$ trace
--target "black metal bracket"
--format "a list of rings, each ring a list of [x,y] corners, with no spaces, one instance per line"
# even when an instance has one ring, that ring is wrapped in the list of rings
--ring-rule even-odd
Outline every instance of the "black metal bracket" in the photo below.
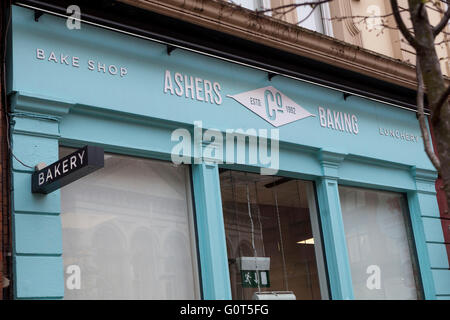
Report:
[[[177,49],[177,47],[169,45],[167,45],[167,54],[170,56],[172,52],[176,49]]]
[[[273,77],[277,76],[279,74],[274,73],[270,73],[269,71],[268,76],[268,80],[271,81]]]
[[[349,93],[343,93],[343,96],[344,100],[348,100],[346,99],[351,96],[353,95]]]
[[[44,14],[44,12],[39,10],[34,10],[34,19],[37,23],[38,22],[40,17]]]

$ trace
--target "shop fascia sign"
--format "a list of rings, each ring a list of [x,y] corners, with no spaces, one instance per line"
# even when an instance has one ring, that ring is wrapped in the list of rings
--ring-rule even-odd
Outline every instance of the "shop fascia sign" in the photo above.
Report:
[[[316,117],[316,115],[310,112],[279,90],[272,86],[267,86],[236,94],[226,94],[227,97],[234,100],[275,127],[277,128],[293,122],[311,117]],[[199,102],[221,105],[224,101],[221,92],[223,87],[220,82],[212,79],[205,79],[196,77],[192,75],[166,70],[164,74],[164,84],[163,93],[182,98],[190,98]],[[321,127],[332,129],[357,135],[359,131],[358,124],[358,120],[356,115],[318,106],[318,111]]]
[[[280,91],[272,86],[268,86],[254,90],[234,95],[228,95],[228,97],[232,98],[257,115],[268,122],[275,127],[279,127],[292,122],[312,116],[316,116],[306,110]]]
[[[85,176],[99,169],[104,167],[104,151],[102,147],[86,146],[66,156],[50,165],[43,168],[40,168],[32,174],[32,192],[35,193],[48,194]]]

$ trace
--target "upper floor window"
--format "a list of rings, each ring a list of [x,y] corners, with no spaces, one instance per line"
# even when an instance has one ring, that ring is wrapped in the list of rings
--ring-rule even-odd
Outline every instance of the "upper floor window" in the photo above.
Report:
[[[236,0],[231,2],[233,2],[233,3],[241,6],[248,9],[253,10],[261,10],[270,9],[271,6],[270,1],[271,0]]]
[[[316,1],[306,0],[234,0],[230,2],[251,10],[264,11],[264,14],[273,16],[273,17],[326,35],[333,36],[332,28],[330,18],[331,17],[328,3],[311,4]]]
[[[310,4],[311,0],[292,0],[299,4],[303,4],[296,7],[297,19],[297,24],[302,27],[324,34],[331,36],[333,36],[331,24],[330,19],[330,13],[328,3],[316,4],[318,5]]]

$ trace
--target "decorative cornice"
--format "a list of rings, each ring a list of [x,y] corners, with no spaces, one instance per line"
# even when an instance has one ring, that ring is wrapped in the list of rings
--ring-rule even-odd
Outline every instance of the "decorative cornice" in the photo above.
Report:
[[[58,98],[47,97],[37,94],[20,91],[13,94],[11,100],[12,107],[12,111],[16,112],[21,111],[36,113],[54,116],[61,117],[69,113],[69,110],[74,106],[74,102],[65,101]]]
[[[434,183],[438,176],[436,171],[435,170],[423,169],[415,167],[412,167],[411,172],[411,173],[416,180],[426,181]]]
[[[208,28],[216,30],[262,44],[339,67],[412,89],[416,88],[416,76],[414,66],[406,63],[324,35],[276,19],[220,0],[118,0],[121,2],[150,11],[182,20]]]

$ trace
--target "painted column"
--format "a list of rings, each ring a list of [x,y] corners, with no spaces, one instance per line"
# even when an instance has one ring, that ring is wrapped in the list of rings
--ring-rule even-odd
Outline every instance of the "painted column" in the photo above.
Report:
[[[317,185],[317,191],[324,245],[329,277],[331,298],[339,300],[348,299],[354,299],[349,261],[339,196],[338,185],[338,168],[345,155],[339,153],[326,151],[322,149],[319,153],[319,159],[322,169],[323,176],[316,181]]]
[[[14,297],[18,299],[61,299],[64,295],[64,278],[62,254],[62,230],[60,214],[60,192],[56,191],[47,195],[31,193],[31,177],[35,165],[41,162],[48,164],[58,160],[59,117],[54,114],[67,112],[69,106],[65,104],[58,105],[46,103],[45,99],[32,98],[17,92],[12,101],[13,109],[11,120],[11,146],[13,155],[11,172],[12,176],[12,217],[13,249]],[[36,111],[53,107],[60,111],[45,115]]]
[[[425,299],[450,299],[450,274],[442,230],[438,205],[436,196],[435,183],[437,176],[435,171],[421,169],[414,167],[411,173],[416,183],[416,191],[408,192],[408,201],[412,226],[423,288]]]
[[[230,277],[229,274],[224,223],[221,198],[219,173],[217,164],[210,164],[203,163],[192,165],[192,174],[195,204],[198,239],[198,245],[200,258],[203,293],[203,298],[207,300],[220,300],[231,299]]]

